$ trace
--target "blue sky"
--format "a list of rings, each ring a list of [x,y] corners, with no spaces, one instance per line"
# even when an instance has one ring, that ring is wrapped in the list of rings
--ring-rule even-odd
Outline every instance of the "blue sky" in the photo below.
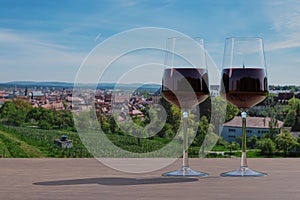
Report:
[[[73,82],[80,65],[84,59],[95,46],[113,35],[129,29],[144,27],[158,27],[172,29],[191,36],[200,36],[204,38],[207,50],[220,70],[225,38],[235,36],[263,36],[270,84],[281,85],[292,84],[300,86],[300,2],[296,0],[223,0],[192,0],[188,1],[170,0],[81,0],[74,1],[68,0],[57,1],[53,0],[0,0],[0,63],[1,77],[0,82],[4,82],[20,80],[45,81],[60,81]]]

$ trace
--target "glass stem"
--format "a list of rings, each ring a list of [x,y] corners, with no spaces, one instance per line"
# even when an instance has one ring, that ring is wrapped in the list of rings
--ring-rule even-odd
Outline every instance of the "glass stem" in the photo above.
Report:
[[[187,132],[188,115],[188,111],[186,110],[184,110],[182,114],[183,114],[183,124],[184,122],[183,127],[183,168],[187,168],[189,167],[188,158],[188,148],[189,144]]]
[[[243,111],[241,114],[242,116],[242,151],[241,164],[241,168],[247,168],[248,166],[247,162],[246,149],[246,114],[247,116],[246,112]]]

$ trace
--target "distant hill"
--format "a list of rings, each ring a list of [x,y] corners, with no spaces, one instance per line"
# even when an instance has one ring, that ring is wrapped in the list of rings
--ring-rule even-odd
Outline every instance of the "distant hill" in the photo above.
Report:
[[[24,87],[64,87],[69,88],[73,87],[73,85],[72,83],[62,82],[43,82],[25,81],[12,81],[14,82],[0,83],[0,85],[4,86],[8,86],[13,87],[15,86],[23,88]]]

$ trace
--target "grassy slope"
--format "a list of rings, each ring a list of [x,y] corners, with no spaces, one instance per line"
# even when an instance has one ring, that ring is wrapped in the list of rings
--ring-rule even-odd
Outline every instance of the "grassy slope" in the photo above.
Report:
[[[8,157],[11,157],[11,155],[8,150],[4,142],[0,139],[0,156],[2,157],[6,157],[4,158]]]
[[[29,156],[27,157],[39,158],[43,157],[47,157],[44,153],[37,148],[26,143],[27,142],[22,141],[10,134],[3,131],[0,131],[0,133],[2,136],[3,137],[18,144],[19,148],[20,148]]]

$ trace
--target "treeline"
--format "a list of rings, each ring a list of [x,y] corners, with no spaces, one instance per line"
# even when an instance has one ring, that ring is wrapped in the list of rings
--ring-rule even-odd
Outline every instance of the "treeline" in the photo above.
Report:
[[[292,132],[293,131],[300,131],[300,99],[296,98],[291,98],[286,105],[284,104],[279,104],[275,102],[272,96],[269,96],[266,101],[266,106],[262,109],[256,109],[256,107],[251,108],[248,112],[249,115],[252,116],[269,117],[278,120],[283,121],[285,127],[291,127]]]
[[[154,108],[146,107],[140,111],[144,113],[144,118],[136,117],[129,117],[134,122],[134,126],[126,121],[116,123],[117,116],[106,117],[105,115],[98,115],[98,119],[102,130],[107,134],[130,135],[134,135],[139,137],[132,137],[140,143],[140,135],[143,138],[153,139],[158,137],[163,139],[166,144],[173,139],[177,134],[179,140],[182,135],[182,113],[180,109],[166,101],[163,97],[160,101],[161,108]],[[195,109],[190,111],[188,124],[189,124],[188,134],[192,136],[194,135],[192,146],[201,146],[207,134],[212,133],[218,137],[219,133],[219,125],[222,125],[224,121],[228,121],[238,114],[238,108],[227,102],[222,97],[217,97],[213,99],[209,98]],[[87,119],[93,117],[91,112],[82,112],[78,120],[81,125],[79,126],[89,126],[88,122],[90,121]],[[212,104],[214,105],[214,109],[218,111],[218,116],[213,116],[221,122],[211,121]],[[161,109],[164,109],[166,113],[166,121],[163,125],[160,117]],[[148,125],[152,123],[152,127]]]
[[[265,134],[262,138],[258,139],[258,137],[254,136],[247,138],[247,149],[259,150],[254,157],[260,156],[265,157],[271,157],[276,156],[280,157],[295,156],[300,156],[300,138],[293,137],[289,131],[284,128],[281,133],[271,136],[271,134]],[[223,150],[229,150],[232,155],[236,155],[236,150],[240,150],[242,138],[237,136],[235,141],[230,143],[224,140],[220,137],[217,145],[223,147]]]
[[[288,90],[292,92],[298,92],[299,90],[299,86],[291,85],[281,86],[277,85],[279,86],[270,85],[269,88],[271,90]]]
[[[30,103],[24,99],[20,99],[16,98],[11,101],[7,101],[0,109],[0,116],[2,123],[9,125],[18,126],[36,126],[43,129],[64,129],[75,130],[74,126],[72,113],[70,111],[62,110],[48,110],[41,107],[35,108],[37,107],[32,107]]]

